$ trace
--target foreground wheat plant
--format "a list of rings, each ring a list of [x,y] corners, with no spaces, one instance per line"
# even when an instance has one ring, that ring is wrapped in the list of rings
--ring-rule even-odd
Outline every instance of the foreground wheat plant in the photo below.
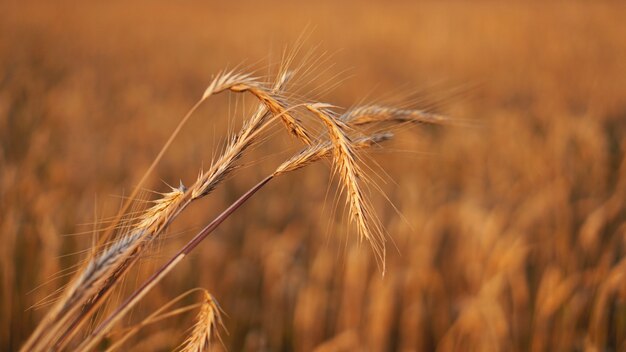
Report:
[[[367,178],[361,165],[360,153],[394,136],[388,131],[391,125],[410,122],[425,123],[440,123],[447,120],[441,116],[419,111],[372,105],[360,106],[341,113],[332,105],[313,101],[294,104],[290,100],[285,88],[295,72],[288,71],[285,64],[280,70],[274,83],[265,83],[251,74],[234,71],[222,72],[216,75],[198,102],[182,120],[140,182],[140,187],[187,120],[200,105],[212,96],[221,92],[249,93],[260,101],[256,112],[245,121],[242,128],[229,138],[223,153],[205,170],[200,172],[195,182],[187,187],[182,184],[161,195],[143,214],[133,220],[130,226],[115,226],[123,219],[136,192],[122,208],[114,224],[100,239],[99,245],[75,276],[24,345],[21,351],[93,350],[112,329],[144,296],[209,234],[255,193],[271,180],[323,159],[331,159],[348,206],[350,219],[361,239],[370,243],[383,274],[385,269],[385,235],[363,190]],[[303,146],[302,150],[283,162],[277,169],[243,195],[183,247],[107,317],[94,327],[86,322],[96,321],[95,312],[108,300],[112,290],[119,285],[131,267],[153,250],[152,244],[164,235],[166,229],[191,203],[210,194],[223,181],[240,166],[240,159],[253,144],[260,140],[262,133],[278,122]],[[206,349],[220,322],[219,309],[214,298],[204,289],[200,305],[167,313],[157,312],[119,339],[109,349],[116,349],[142,326],[152,321],[199,307],[198,321],[182,348],[186,351],[201,351]],[[313,133],[303,124],[304,119],[324,127],[323,132]]]

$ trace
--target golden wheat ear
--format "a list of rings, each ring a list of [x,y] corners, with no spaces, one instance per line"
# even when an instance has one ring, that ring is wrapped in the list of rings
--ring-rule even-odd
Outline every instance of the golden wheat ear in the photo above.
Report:
[[[384,275],[385,269],[385,237],[377,223],[372,223],[376,220],[372,215],[371,208],[362,191],[360,184],[362,172],[358,164],[355,144],[348,135],[348,125],[342,121],[329,109],[334,106],[327,104],[319,103],[307,105],[307,109],[316,115],[323,123],[327,127],[330,141],[333,147],[333,157],[335,170],[339,174],[342,185],[346,193],[350,211],[350,221],[356,225],[361,240],[366,239],[370,244],[376,256]]]
[[[218,332],[219,327],[225,328],[221,316],[222,310],[217,301],[208,291],[204,290],[200,309],[196,318],[196,322],[191,333],[180,348],[180,352],[203,352],[209,350],[214,339],[218,338],[221,342],[221,338]]]
[[[262,102],[271,113],[275,115],[280,115],[283,122],[291,134],[292,134],[306,144],[311,144],[311,138],[308,133],[297,118],[287,110],[287,104],[275,93],[277,85],[279,87],[290,78],[291,73],[287,72],[281,73],[281,76],[273,88],[267,88],[250,74],[235,73],[233,70],[227,73],[219,73],[209,85],[202,96],[203,101],[212,95],[227,90],[240,93],[248,92],[255,96],[258,100]]]
[[[119,350],[134,336],[136,336],[144,327],[185,314],[191,311],[198,310],[195,322],[190,334],[183,343],[179,346],[179,350],[192,351],[206,351],[211,345],[212,341],[216,336],[221,343],[222,341],[218,329],[220,328],[225,329],[221,316],[223,312],[216,300],[206,289],[200,288],[197,288],[186,291],[163,305],[153,312],[139,323],[115,332],[106,335],[113,343],[106,348],[106,352],[111,352]],[[198,292],[202,294],[200,302],[183,306],[178,309],[174,306],[186,299],[191,295]]]

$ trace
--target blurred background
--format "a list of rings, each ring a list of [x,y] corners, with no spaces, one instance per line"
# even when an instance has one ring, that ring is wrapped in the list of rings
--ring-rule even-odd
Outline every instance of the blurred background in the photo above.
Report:
[[[0,344],[3,350],[15,350],[24,342],[50,305],[31,308],[67,283],[72,266],[88,255],[94,228],[104,227],[148,167],[184,113],[198,100],[214,72],[241,64],[263,76],[279,63],[283,50],[301,44],[301,64],[315,72],[290,86],[301,95],[345,107],[361,102],[387,102],[439,112],[467,122],[445,127],[417,126],[396,129],[397,140],[368,154],[367,163],[381,178],[373,177],[389,199],[373,194],[373,206],[389,236],[386,276],[382,277],[368,244],[360,244],[348,223],[327,163],[320,163],[273,181],[227,221],[143,301],[126,323],[130,325],[190,288],[205,287],[216,297],[226,314],[222,348],[232,351],[377,351],[468,350],[483,351],[624,350],[626,335],[626,38],[625,3],[608,1],[534,2],[294,1],[290,2],[132,1],[2,1],[0,7]],[[225,94],[206,102],[174,142],[145,188],[162,193],[180,180],[189,185],[219,151],[228,132],[236,129],[254,99]],[[245,159],[247,164],[208,198],[190,207],[170,228],[169,235],[117,294],[120,298],[224,208],[299,147],[279,129]],[[171,350],[183,341],[195,318],[193,312],[147,328],[126,345],[137,350]],[[156,195],[146,192],[143,199],[155,199]]]

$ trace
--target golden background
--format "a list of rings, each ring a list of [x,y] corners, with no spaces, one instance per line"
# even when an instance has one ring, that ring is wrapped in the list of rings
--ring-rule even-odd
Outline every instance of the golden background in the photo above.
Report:
[[[386,274],[383,279],[367,244],[358,244],[355,230],[349,226],[327,164],[314,165],[272,182],[232,216],[141,303],[127,324],[134,322],[190,288],[204,287],[214,294],[226,314],[222,338],[228,350],[369,351],[475,350],[482,351],[622,350],[626,336],[626,238],[626,5],[619,2],[409,2],[147,1],[41,2],[4,1],[0,6],[0,342],[4,350],[18,349],[48,308],[29,309],[66,283],[70,276],[47,282],[85,257],[91,244],[94,218],[101,225],[118,210],[122,196],[129,194],[185,112],[200,96],[214,73],[240,64],[264,75],[280,60],[283,50],[299,45],[315,79],[296,80],[301,95],[344,107],[363,102],[392,102],[443,113],[459,121],[451,126],[403,126],[394,142],[368,154],[368,165],[381,177],[373,176],[390,201],[374,194],[373,206],[389,236]],[[190,183],[217,153],[229,131],[235,130],[252,99],[227,94],[204,103],[164,157],[146,187],[155,191],[168,191],[166,184]],[[246,159],[246,165],[207,199],[191,207],[171,226],[170,235],[117,294],[122,297],[226,206],[297,149],[297,143],[278,129]],[[180,344],[193,323],[192,313],[146,328],[125,346],[139,350],[169,350]]]

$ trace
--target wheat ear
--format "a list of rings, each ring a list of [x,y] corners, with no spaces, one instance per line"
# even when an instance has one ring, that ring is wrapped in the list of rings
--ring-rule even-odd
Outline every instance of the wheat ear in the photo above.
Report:
[[[300,123],[296,117],[287,111],[285,102],[280,99],[278,95],[267,89],[249,74],[236,74],[232,71],[224,74],[219,74],[208,87],[203,95],[203,99],[212,95],[228,89],[233,92],[249,92],[259,99],[275,116],[280,114],[283,122],[291,133],[306,144],[311,144],[311,140],[308,133]]]
[[[365,198],[359,183],[362,173],[357,163],[354,143],[347,134],[348,125],[334,116],[332,112],[328,109],[331,105],[323,104],[313,104],[306,107],[313,113],[326,125],[333,148],[334,165],[336,170],[339,175],[345,190],[350,210],[350,219],[357,227],[361,239],[366,238],[370,244],[382,267],[383,275],[385,271],[385,239],[378,225],[370,225],[370,221],[374,221],[370,210],[370,207]]]
[[[210,347],[212,339],[216,336],[219,338],[217,330],[219,325],[224,326],[221,317],[221,310],[216,300],[208,291],[204,290],[203,293],[203,302],[196,318],[196,323],[193,328],[192,332],[182,345],[181,352],[202,352],[207,351]]]
[[[389,122],[401,123],[406,122],[422,123],[437,124],[441,124],[450,122],[449,118],[445,116],[428,112],[422,110],[406,109],[399,109],[391,107],[387,107],[378,105],[367,105],[354,108],[341,115],[339,119],[354,126],[366,125],[374,123]]]

